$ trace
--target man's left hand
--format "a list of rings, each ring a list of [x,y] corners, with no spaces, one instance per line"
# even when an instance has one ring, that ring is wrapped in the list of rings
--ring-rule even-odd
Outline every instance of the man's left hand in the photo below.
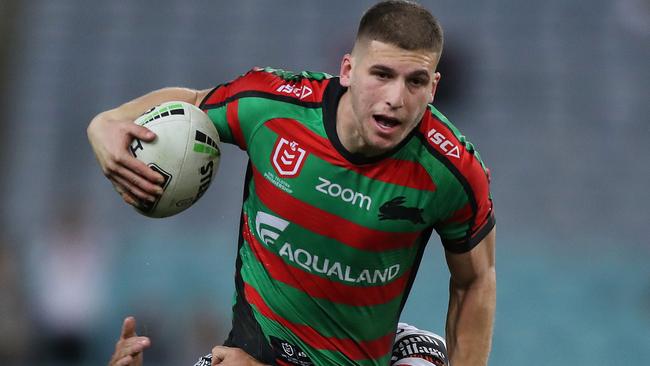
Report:
[[[266,366],[253,358],[240,348],[236,348],[223,346],[217,346],[212,349],[212,366],[218,365],[223,366]]]

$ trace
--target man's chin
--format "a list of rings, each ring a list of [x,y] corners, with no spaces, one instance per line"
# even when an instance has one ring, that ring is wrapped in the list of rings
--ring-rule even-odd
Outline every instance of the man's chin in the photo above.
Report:
[[[378,136],[372,136],[372,138],[367,140],[367,149],[365,149],[368,153],[367,155],[373,156],[380,155],[389,151],[395,148],[398,144],[400,140],[393,138],[389,138],[376,135]]]

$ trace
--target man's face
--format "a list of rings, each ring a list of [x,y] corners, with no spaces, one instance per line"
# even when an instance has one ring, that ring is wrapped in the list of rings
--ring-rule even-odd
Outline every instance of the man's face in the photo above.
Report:
[[[435,52],[423,50],[412,51],[403,49],[388,43],[372,40],[358,42],[352,54],[344,56],[341,66],[341,85],[348,88],[351,107],[345,115],[339,116],[345,121],[346,125],[341,132],[350,134],[353,150],[366,154],[375,155],[389,150],[399,144],[415,127],[421,119],[426,110],[427,104],[432,102],[436,87],[441,75],[435,71],[439,55]],[[340,136],[345,145],[345,136]]]

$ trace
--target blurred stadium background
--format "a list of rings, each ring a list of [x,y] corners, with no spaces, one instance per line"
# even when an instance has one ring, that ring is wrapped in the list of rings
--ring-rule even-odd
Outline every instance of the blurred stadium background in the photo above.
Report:
[[[205,198],[189,211],[171,219],[153,220],[139,215],[122,203],[96,165],[84,129],[95,114],[155,88],[176,85],[206,88],[231,79],[256,65],[337,73],[340,56],[350,48],[358,19],[372,1],[163,1],[1,0],[0,5],[0,132],[2,177],[0,183],[2,206],[0,238],[0,365],[94,365],[107,363],[124,316],[136,315],[141,333],[151,336],[154,344],[145,361],[149,365],[189,365],[223,339],[229,328],[235,249],[245,156],[231,146],[224,146],[221,170]],[[446,28],[446,48],[440,68],[443,75],[436,104],[477,146],[491,170],[498,225],[498,303],[491,365],[647,365],[650,361],[650,155],[648,151],[650,132],[650,2],[646,0],[492,0],[488,1],[424,1]],[[402,319],[442,334],[447,301],[447,273],[439,242],[433,238]]]

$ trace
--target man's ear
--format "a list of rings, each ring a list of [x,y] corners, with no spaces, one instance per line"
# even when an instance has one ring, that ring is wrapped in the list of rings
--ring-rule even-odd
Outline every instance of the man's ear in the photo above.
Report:
[[[340,69],[340,82],[341,86],[345,87],[349,87],[350,85],[352,65],[353,59],[351,54],[345,54],[342,59]]]
[[[434,98],[437,88],[437,86],[441,78],[441,74],[439,72],[435,72],[434,75],[434,81],[433,79],[431,94],[429,100],[429,104],[433,102]]]

